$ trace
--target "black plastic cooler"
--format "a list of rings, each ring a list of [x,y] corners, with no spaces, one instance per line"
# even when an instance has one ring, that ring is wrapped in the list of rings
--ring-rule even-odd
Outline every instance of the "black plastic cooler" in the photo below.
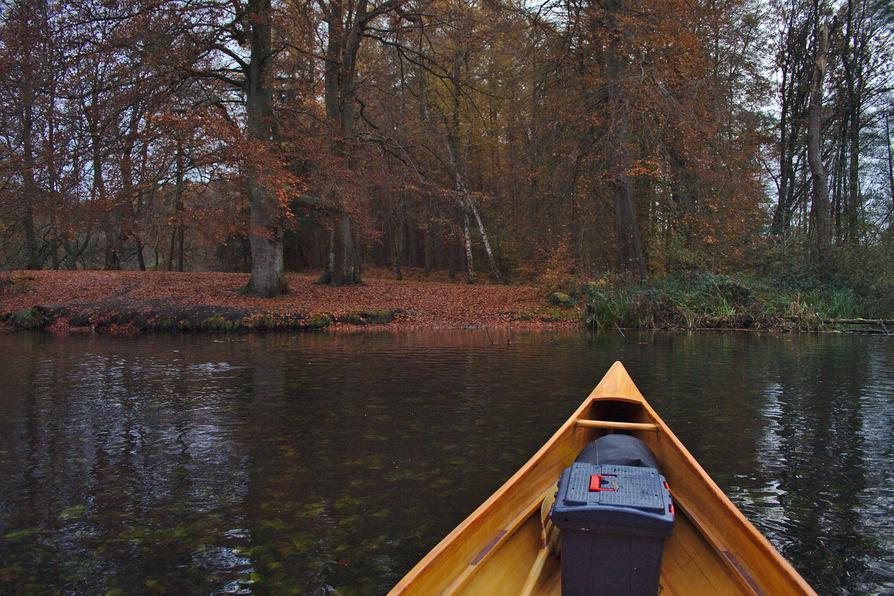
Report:
[[[674,520],[673,505],[666,481],[654,465],[654,457],[638,439],[624,435],[609,435],[589,445],[574,464],[563,472],[551,516],[553,522],[561,531],[562,591],[564,595],[633,594],[657,594],[664,539],[671,534]],[[616,465],[615,461],[630,465]]]

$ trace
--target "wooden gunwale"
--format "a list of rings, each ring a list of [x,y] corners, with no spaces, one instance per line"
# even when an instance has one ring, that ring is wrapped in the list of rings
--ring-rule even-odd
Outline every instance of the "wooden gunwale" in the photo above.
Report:
[[[495,540],[488,544],[470,563],[457,578],[443,592],[448,593],[454,593],[460,590],[477,570],[482,568],[483,564],[499,549],[502,544],[513,537],[515,533],[535,512],[539,511],[546,494],[543,494],[526,507],[505,529],[499,532]],[[547,491],[553,490],[551,486]]]
[[[616,362],[575,412],[537,452],[532,458],[426,555],[392,589],[391,594],[416,593],[450,593],[462,591],[477,574],[485,573],[488,562],[524,528],[530,533],[530,519],[564,467],[573,459],[584,445],[602,431],[627,430],[639,436],[655,453],[671,485],[674,498],[685,518],[713,551],[713,555],[721,563],[712,563],[715,569],[725,569],[726,576],[712,579],[731,591],[745,593],[816,593],[732,503],[707,474],[642,396],[620,362]],[[633,421],[591,420],[590,412],[609,402],[639,405]],[[556,589],[557,578],[553,573],[548,591]]]

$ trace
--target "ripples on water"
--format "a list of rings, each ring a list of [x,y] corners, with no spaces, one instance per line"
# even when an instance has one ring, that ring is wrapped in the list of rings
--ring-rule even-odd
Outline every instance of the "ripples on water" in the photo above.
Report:
[[[600,336],[548,334],[507,337],[471,332],[382,335],[54,337],[16,334],[0,336],[0,592],[128,593],[132,592],[239,593],[299,591],[382,592],[516,470],[577,406],[615,358],[623,360],[646,396],[731,498],[820,592],[892,592],[894,581],[894,343],[885,338],[844,336],[766,336],[739,334]]]

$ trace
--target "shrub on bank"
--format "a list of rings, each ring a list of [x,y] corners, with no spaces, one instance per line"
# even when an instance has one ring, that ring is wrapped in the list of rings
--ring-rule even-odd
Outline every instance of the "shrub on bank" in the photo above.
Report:
[[[591,282],[583,285],[579,291],[585,305],[584,322],[590,328],[621,327],[694,329],[699,328],[724,328],[802,330],[825,329],[827,320],[854,317],[864,313],[862,303],[851,289],[819,284],[813,280],[779,279],[763,279],[702,273],[670,276],[641,285]]]
[[[12,313],[11,318],[14,325],[23,329],[40,329],[49,325],[53,321],[46,308],[39,306],[33,306],[33,307]]]

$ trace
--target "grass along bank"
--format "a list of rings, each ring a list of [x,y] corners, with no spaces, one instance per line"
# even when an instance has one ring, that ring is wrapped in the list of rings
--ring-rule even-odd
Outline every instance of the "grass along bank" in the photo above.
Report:
[[[0,325],[19,329],[82,330],[117,333],[145,331],[204,332],[347,329],[362,327],[377,329],[542,328],[641,328],[675,330],[718,328],[785,331],[850,330],[894,331],[894,322],[864,326],[844,325],[831,322],[864,317],[890,319],[848,288],[825,285],[809,279],[771,279],[709,274],[673,275],[641,285],[613,282],[606,279],[584,282],[567,280],[560,285],[564,291],[549,293],[543,286],[513,285],[474,285],[429,281],[370,278],[361,286],[334,288],[315,284],[313,275],[288,274],[289,294],[271,300],[241,294],[247,274],[98,271],[19,271],[0,277]]]
[[[795,331],[846,329],[887,332],[894,331],[884,320],[894,318],[891,313],[877,313],[849,288],[826,285],[809,278],[774,279],[701,273],[669,276],[642,285],[618,283],[613,284],[603,280],[582,284],[571,297],[582,303],[584,324],[592,329],[619,327],[663,329],[710,329],[714,328]],[[860,318],[882,319],[882,323],[869,323],[855,327],[851,321]]]

